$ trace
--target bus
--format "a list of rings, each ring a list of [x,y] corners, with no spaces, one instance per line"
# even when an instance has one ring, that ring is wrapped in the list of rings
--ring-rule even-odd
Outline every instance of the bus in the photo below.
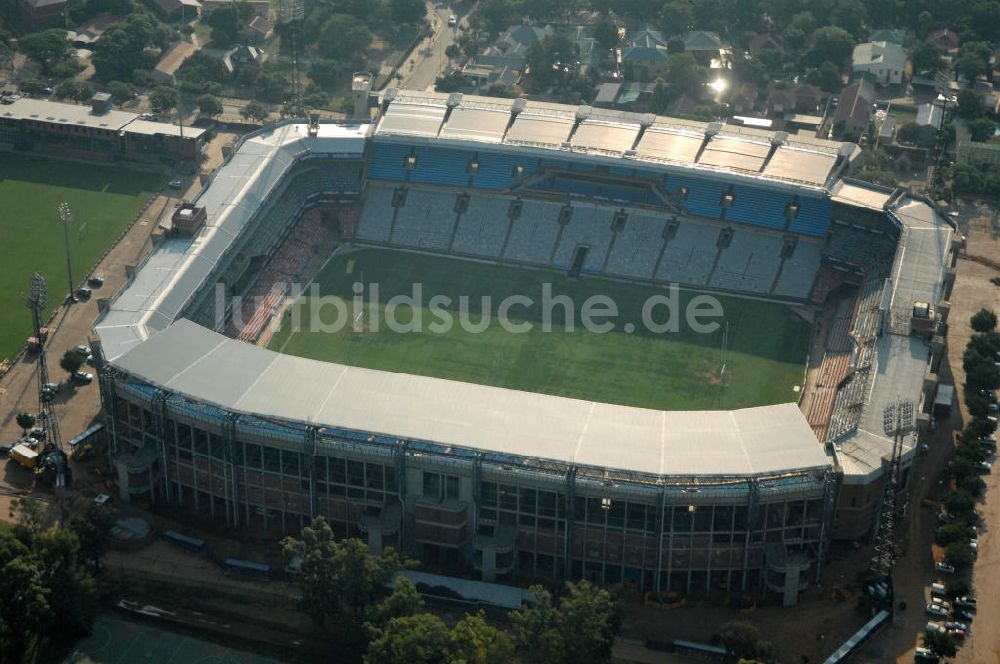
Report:
[[[70,454],[74,454],[88,443],[93,442],[104,430],[106,426],[102,423],[98,423],[91,426],[81,433],[69,440],[68,445]]]
[[[197,554],[203,553],[206,545],[204,540],[187,536],[172,530],[166,530],[161,533],[161,538],[184,549]]]
[[[222,562],[227,574],[236,574],[258,579],[268,579],[270,575],[271,569],[269,565],[231,558],[227,558]]]

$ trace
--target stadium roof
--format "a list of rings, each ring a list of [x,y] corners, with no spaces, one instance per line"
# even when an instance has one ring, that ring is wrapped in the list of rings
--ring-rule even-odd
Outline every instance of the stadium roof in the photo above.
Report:
[[[883,211],[892,196],[894,190],[863,182],[845,182],[841,183],[837,190],[833,192],[831,199],[835,202],[857,207],[865,208],[876,211]]]
[[[141,120],[137,114],[113,109],[103,113],[94,113],[90,106],[27,98],[21,98],[0,107],[0,118],[43,122],[54,124],[83,126],[108,131],[119,131],[147,135],[177,135],[179,131],[177,126],[170,123],[156,122]],[[196,138],[205,133],[204,129],[193,127],[185,127],[183,131],[186,138]]]
[[[248,137],[234,154],[216,173],[210,185],[195,199],[194,204],[205,207],[207,216],[206,224],[195,236],[167,238],[149,255],[130,281],[117,295],[112,305],[94,327],[101,337],[103,354],[112,360],[140,342],[153,332],[166,328],[180,313],[256,212],[274,185],[278,183],[301,152],[362,156],[368,125],[320,125],[316,137],[307,136],[306,125],[290,123]]]
[[[437,138],[473,145],[481,142],[573,152],[576,158],[596,157],[626,159],[708,171],[714,175],[751,177],[777,183],[791,184],[798,188],[824,189],[837,173],[839,158],[855,154],[857,146],[751,127],[697,122],[628,112],[517,99],[500,99],[465,95],[391,89],[384,94],[385,109],[378,121],[374,134],[377,140]]]
[[[877,340],[874,378],[865,401],[858,429],[838,442],[838,459],[844,471],[846,483],[864,483],[882,471],[882,459],[891,454],[892,440],[884,431],[883,416],[886,407],[900,399],[911,399],[920,394],[931,357],[930,345],[925,339],[909,334],[913,302],[922,301],[935,305],[943,296],[944,272],[948,265],[948,257],[954,230],[927,200],[904,196],[891,212],[901,225],[901,236],[890,278],[888,306],[884,310],[884,333]],[[914,441],[910,436],[904,444],[912,449]],[[914,403],[915,412],[920,412],[920,403]]]
[[[280,354],[228,338],[182,318],[117,359],[114,366],[130,375],[192,399],[233,411],[292,421],[526,457],[657,475],[718,475],[741,476],[776,473],[831,465],[807,421],[794,403],[731,411],[690,411],[666,412],[586,401],[426,377],[346,366]],[[615,442],[629,440],[627,447]]]

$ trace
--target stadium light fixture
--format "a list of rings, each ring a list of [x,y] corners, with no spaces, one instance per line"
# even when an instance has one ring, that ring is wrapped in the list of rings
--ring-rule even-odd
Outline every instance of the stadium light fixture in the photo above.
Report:
[[[63,225],[67,269],[68,289],[68,301],[72,301],[74,292],[73,283],[73,277],[71,261],[71,252],[68,229],[72,218],[72,214],[68,203],[63,202],[58,207],[59,215]]]
[[[612,503],[611,499],[608,497],[602,497],[601,501],[601,505],[602,509],[606,510],[610,510]]]
[[[676,196],[678,200],[683,201],[687,199],[689,195],[689,188],[686,186],[682,186],[677,189]]]
[[[417,163],[417,154],[408,154],[405,158],[404,164],[404,168],[408,170],[412,170],[416,167]]]
[[[524,171],[524,167],[521,165],[515,165],[512,170],[512,176],[517,179],[520,179],[523,175]]]
[[[799,212],[800,208],[800,203],[793,200],[786,205],[785,210],[785,215],[787,219],[792,219],[796,218]]]
[[[474,175],[478,172],[480,165],[478,159],[474,158],[469,160],[467,167],[467,172]]]

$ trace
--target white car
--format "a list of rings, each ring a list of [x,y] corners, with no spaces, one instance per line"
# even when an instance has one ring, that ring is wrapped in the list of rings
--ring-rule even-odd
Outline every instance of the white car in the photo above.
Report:
[[[930,632],[936,632],[942,634],[947,633],[947,630],[943,624],[936,622],[928,622],[925,627],[925,631]]]
[[[456,15],[453,14],[449,16],[448,21],[448,26],[451,27],[457,27],[458,23],[458,19]]]
[[[944,625],[947,629],[952,630],[952,629],[965,631],[966,633],[969,629],[968,624],[962,622],[954,621],[946,622]]]
[[[932,603],[926,605],[925,612],[933,616],[942,617],[948,618],[949,610],[938,604]]]
[[[936,570],[940,572],[951,573],[955,573],[955,567],[945,562],[941,562],[936,565]]]
[[[977,467],[980,472],[989,473],[991,472],[992,464],[986,461],[982,461],[977,464]]]
[[[977,553],[978,553],[978,539],[974,538],[969,540],[969,545],[972,550]]]

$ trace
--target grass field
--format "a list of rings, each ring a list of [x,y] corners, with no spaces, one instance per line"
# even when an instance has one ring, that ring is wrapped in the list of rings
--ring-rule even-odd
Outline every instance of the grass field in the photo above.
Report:
[[[270,348],[294,355],[376,369],[431,376],[604,402],[660,409],[724,409],[797,401],[809,341],[810,325],[786,305],[735,298],[719,298],[728,328],[726,371],[719,379],[725,323],[712,334],[699,334],[682,324],[679,333],[653,333],[641,324],[643,302],[664,290],[597,279],[570,279],[563,273],[523,270],[415,254],[369,249],[332,259],[316,278],[321,296],[334,295],[344,302],[348,321],[339,332],[310,330],[314,297],[304,296],[287,315]],[[428,332],[429,324],[440,320],[429,308],[431,295],[447,295],[456,302],[461,294],[472,298],[470,321],[481,321],[483,312],[476,305],[484,295],[492,296],[491,323],[482,333],[470,333],[457,324],[447,333]],[[413,281],[422,283],[423,295],[420,310],[424,332],[392,332],[386,324],[387,300],[396,294],[409,294]],[[595,294],[608,295],[619,307],[614,331],[603,333],[585,331],[579,324],[583,301]],[[554,331],[546,332],[541,327],[543,282],[551,282],[553,295],[566,294],[575,303],[575,330],[565,330],[563,309],[555,306]],[[534,299],[534,306],[511,308],[511,322],[534,322],[531,332],[511,333],[497,323],[496,310],[504,297],[521,293]],[[368,325],[356,326],[351,286],[357,281],[380,284],[378,302],[364,304]],[[319,311],[320,320],[332,327],[337,315],[335,305],[329,304]],[[398,321],[411,322],[413,308],[396,308]],[[681,311],[696,293],[680,293]],[[654,318],[662,322],[667,311],[660,308]],[[631,334],[624,330],[630,321],[637,327]],[[299,331],[292,331],[297,318]]]
[[[31,333],[30,313],[23,303],[32,272],[41,272],[48,281],[51,305],[58,305],[67,292],[67,281],[63,231],[57,208],[61,202],[68,202],[74,215],[69,229],[74,277],[77,284],[150,196],[162,186],[167,176],[121,168],[65,163],[5,153],[0,156],[0,302],[0,359],[13,356]]]

